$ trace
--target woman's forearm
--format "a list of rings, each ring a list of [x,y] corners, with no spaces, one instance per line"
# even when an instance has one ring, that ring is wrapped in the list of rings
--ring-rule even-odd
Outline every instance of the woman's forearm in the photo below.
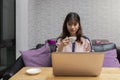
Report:
[[[57,51],[58,52],[62,52],[63,50],[64,45],[63,47],[63,45],[59,45]]]

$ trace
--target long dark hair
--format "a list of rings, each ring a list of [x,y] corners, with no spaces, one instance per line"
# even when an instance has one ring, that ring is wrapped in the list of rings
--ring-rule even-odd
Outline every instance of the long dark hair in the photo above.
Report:
[[[76,37],[77,37],[76,41],[81,41],[81,36],[83,35],[82,30],[81,23],[80,22],[80,18],[78,14],[74,12],[70,12],[70,14],[69,12],[65,19],[63,25],[63,29],[61,34],[59,38],[64,39],[65,37],[69,37],[70,36],[70,32],[69,34],[67,27],[67,22],[71,21],[69,20],[74,20],[79,23],[79,28],[77,32],[76,33]]]

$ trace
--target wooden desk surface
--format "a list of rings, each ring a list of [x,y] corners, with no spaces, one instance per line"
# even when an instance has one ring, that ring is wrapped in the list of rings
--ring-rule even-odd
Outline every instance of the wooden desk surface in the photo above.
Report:
[[[102,68],[102,70],[101,74],[97,77],[56,77],[54,76],[52,71],[52,67],[41,67],[42,71],[41,73],[34,75],[30,75],[26,74],[25,70],[26,71],[28,68],[32,68],[30,67],[25,67],[23,68],[12,77],[8,80],[120,80],[120,68]]]

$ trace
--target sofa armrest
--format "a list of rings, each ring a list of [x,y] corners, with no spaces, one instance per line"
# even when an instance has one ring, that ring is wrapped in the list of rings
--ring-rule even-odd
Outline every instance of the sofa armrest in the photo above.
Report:
[[[6,66],[0,66],[0,80],[1,80],[2,77],[4,72],[5,72],[6,68]]]
[[[120,47],[117,47],[117,57],[119,61],[120,64]]]
[[[3,78],[2,76],[3,80],[7,80],[11,77],[23,67],[24,67],[24,65],[21,55],[16,61],[14,64],[7,68],[3,74]]]

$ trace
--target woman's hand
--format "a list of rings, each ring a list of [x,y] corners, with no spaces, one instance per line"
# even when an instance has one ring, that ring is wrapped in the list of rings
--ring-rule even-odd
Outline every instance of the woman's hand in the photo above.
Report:
[[[63,47],[67,46],[69,44],[70,40],[67,36],[66,38],[63,39],[58,41],[57,48],[58,53],[59,52],[63,51]]]
[[[68,45],[70,42],[70,41],[69,37],[64,38],[61,42],[61,44],[63,47]]]

